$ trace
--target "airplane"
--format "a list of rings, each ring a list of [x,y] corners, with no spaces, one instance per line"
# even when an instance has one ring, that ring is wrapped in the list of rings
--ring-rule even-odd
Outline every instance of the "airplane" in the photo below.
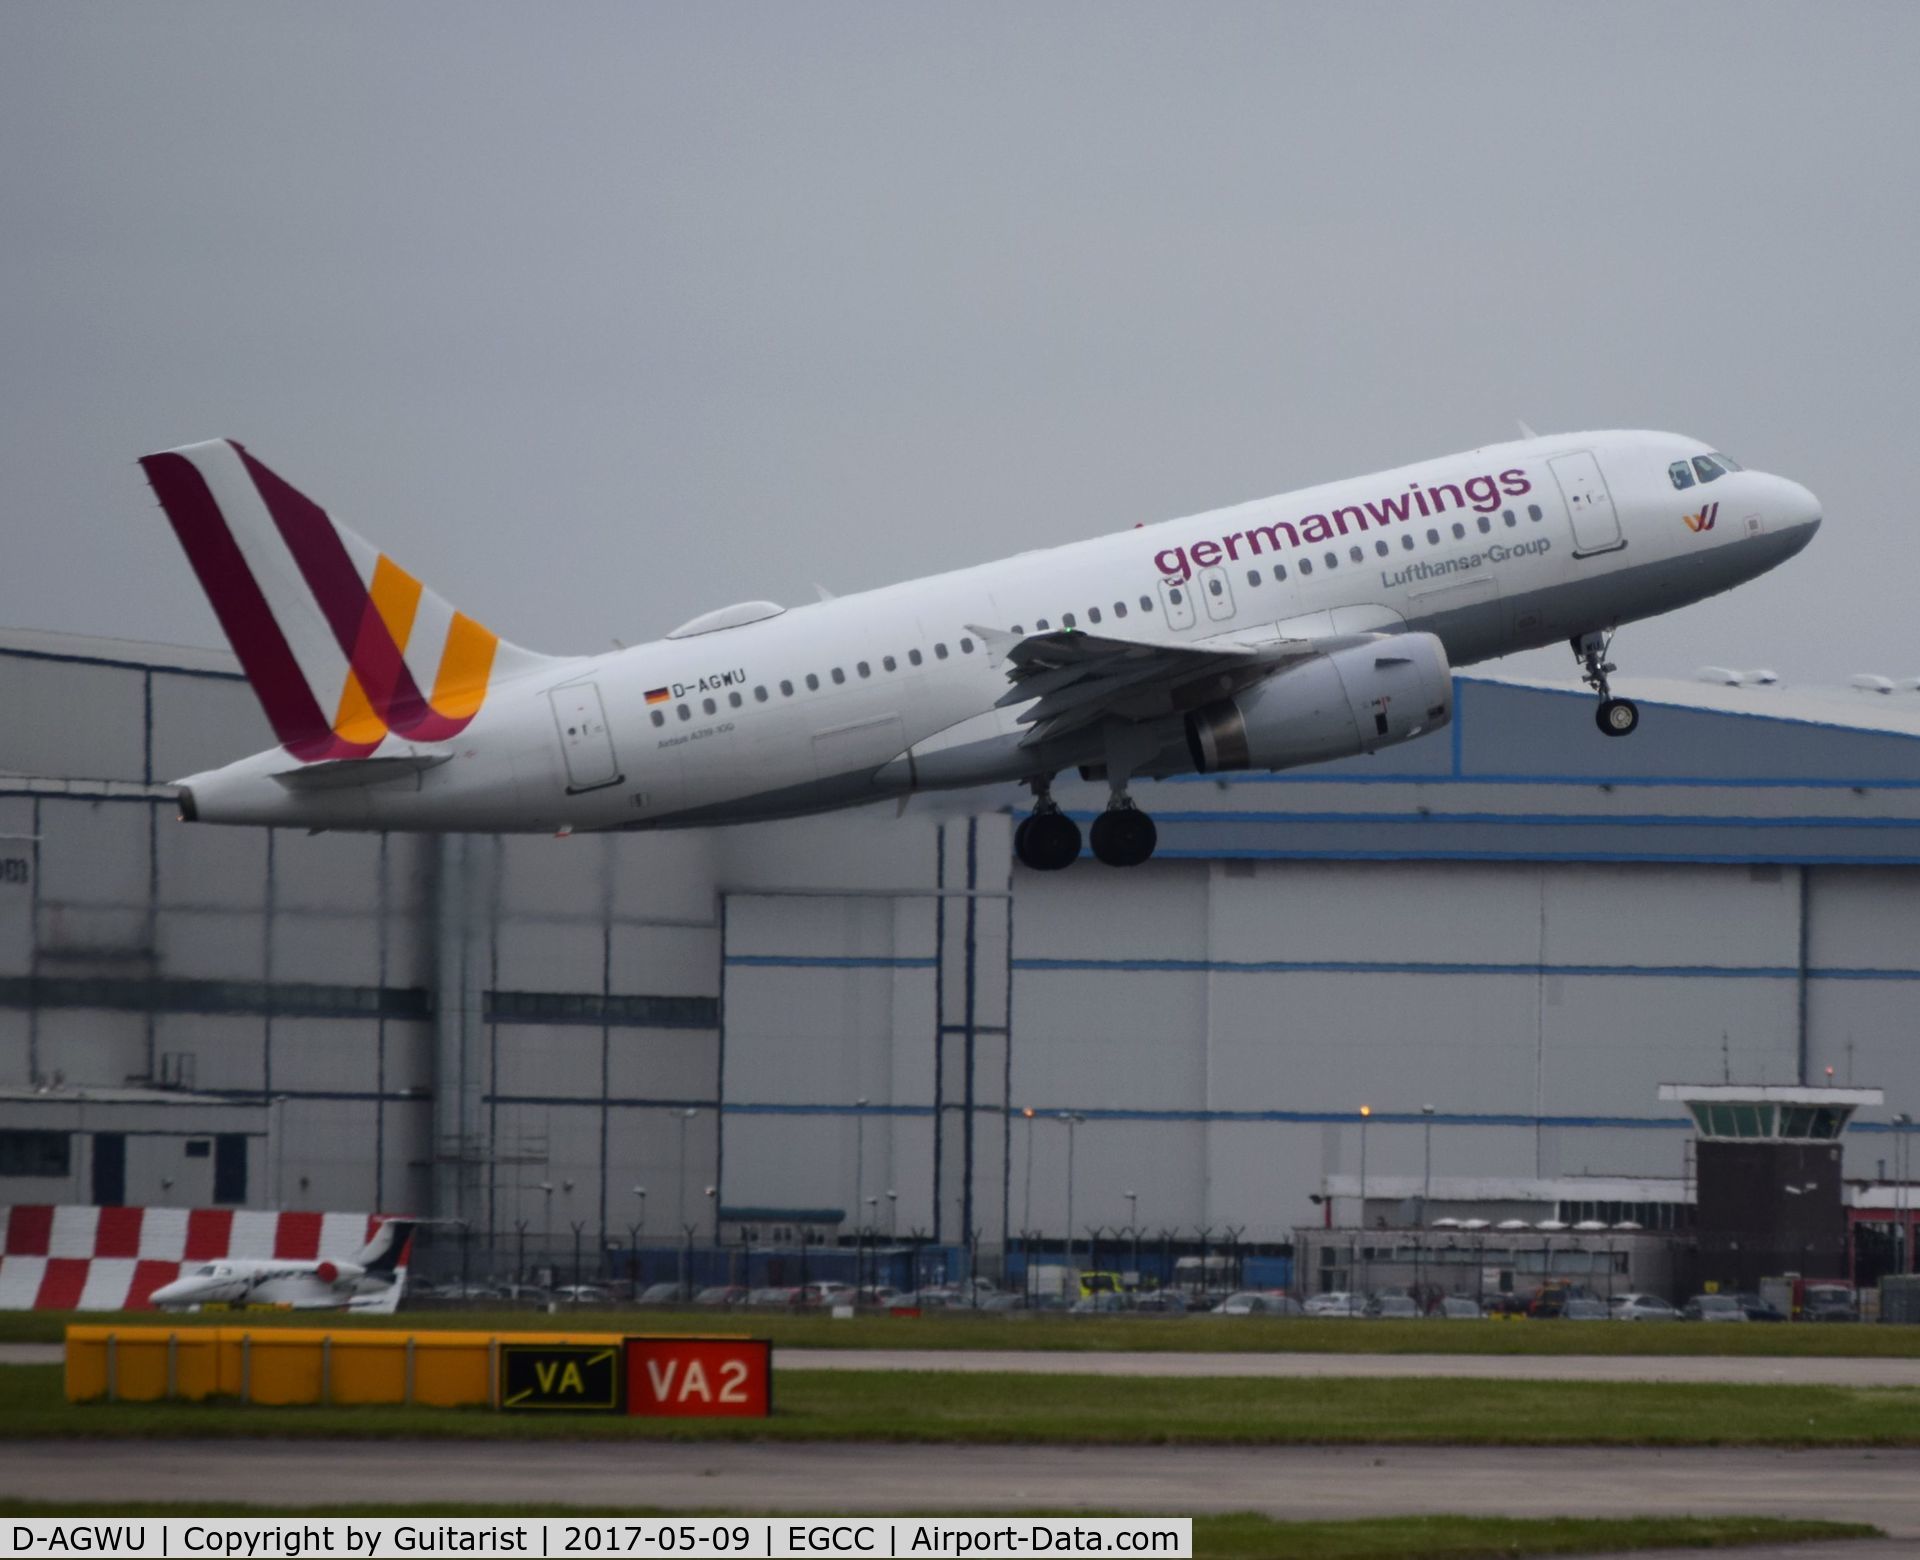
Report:
[[[1117,868],[1147,861],[1158,831],[1129,793],[1134,778],[1285,768],[1373,752],[1441,730],[1452,718],[1451,668],[1559,641],[1571,645],[1607,737],[1631,734],[1639,711],[1609,688],[1614,630],[1736,587],[1797,555],[1822,523],[1819,501],[1797,481],[1744,468],[1699,440],[1661,432],[1606,431],[1526,438],[796,608],[750,600],[703,613],[652,642],[593,655],[547,656],[514,645],[462,613],[231,440],[198,443],[145,457],[141,463],[279,740],[276,748],[178,781],[180,816],[188,821],[353,830],[598,832],[704,826],[799,816],[931,791],[1022,782],[1034,797],[1013,844],[1027,868],[1059,871],[1082,855],[1081,831],[1052,798],[1052,779],[1065,770],[1107,782],[1110,801],[1089,832],[1093,856]]]
[[[206,1305],[274,1305],[300,1309],[338,1309],[383,1314],[395,1312],[406,1286],[406,1255],[416,1220],[388,1219],[378,1225],[367,1244],[350,1261],[247,1259],[226,1259],[201,1264],[171,1283],[156,1288],[150,1297],[153,1306],[164,1310],[191,1309]]]

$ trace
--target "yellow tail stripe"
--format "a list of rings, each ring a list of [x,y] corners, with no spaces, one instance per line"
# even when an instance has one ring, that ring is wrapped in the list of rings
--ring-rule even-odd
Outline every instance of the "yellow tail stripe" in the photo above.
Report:
[[[382,554],[378,557],[369,593],[372,601],[396,646],[403,654],[407,647],[423,589],[422,583]]]
[[[356,673],[348,670],[333,728],[336,735],[349,742],[368,745],[377,744],[387,735],[388,728],[385,722],[373,708]]]
[[[467,719],[477,712],[485,699],[492,662],[499,642],[498,636],[456,610],[452,618],[430,701],[436,713],[450,719]]]

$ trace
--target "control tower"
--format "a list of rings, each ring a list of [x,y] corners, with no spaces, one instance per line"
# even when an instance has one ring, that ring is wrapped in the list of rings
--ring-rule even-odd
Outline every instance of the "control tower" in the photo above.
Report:
[[[1713,1281],[1722,1289],[1755,1290],[1763,1277],[1795,1273],[1811,1278],[1845,1278],[1848,1274],[1847,1217],[1843,1199],[1841,1136],[1857,1109],[1884,1102],[1881,1089],[1750,1085],[1662,1084],[1658,1097],[1685,1105],[1695,1122],[1697,1267],[1692,1288]]]

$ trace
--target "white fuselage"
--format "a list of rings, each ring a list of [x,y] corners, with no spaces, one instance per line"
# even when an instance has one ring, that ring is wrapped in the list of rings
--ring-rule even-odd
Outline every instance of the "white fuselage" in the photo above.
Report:
[[[1371,632],[1430,631],[1456,666],[1597,632],[1700,600],[1763,573],[1803,548],[1821,519],[1813,495],[1787,478],[1740,470],[1680,491],[1668,468],[1710,448],[1675,434],[1604,432],[1517,441],[832,600],[596,656],[556,662],[500,686],[435,766],[374,785],[290,787],[272,777],[289,766],[279,749],[187,779],[183,811],[209,821],[357,828],[554,831],[715,824],[819,811],[917,790],[1011,781],[1101,762],[1097,730],[1022,748],[1021,706],[995,707],[1008,688],[1007,670],[978,630],[1023,635],[1064,628],[1159,645],[1260,644]],[[1172,751],[1146,774],[1190,768]],[[410,745],[394,738],[382,753],[407,754]]]
[[[355,1263],[234,1259],[202,1264],[152,1293],[150,1302],[162,1310],[190,1309],[208,1305],[286,1307],[296,1309],[390,1309],[405,1278],[390,1272],[368,1272]]]

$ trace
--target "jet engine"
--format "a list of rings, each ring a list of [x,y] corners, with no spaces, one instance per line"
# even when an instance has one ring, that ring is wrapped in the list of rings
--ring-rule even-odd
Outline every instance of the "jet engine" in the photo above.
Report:
[[[1451,719],[1451,672],[1441,641],[1429,633],[1405,633],[1354,645],[1300,662],[1231,697],[1193,710],[1185,718],[1186,743],[1196,769],[1203,773],[1242,769],[1276,770],[1375,751],[1444,727]]]

